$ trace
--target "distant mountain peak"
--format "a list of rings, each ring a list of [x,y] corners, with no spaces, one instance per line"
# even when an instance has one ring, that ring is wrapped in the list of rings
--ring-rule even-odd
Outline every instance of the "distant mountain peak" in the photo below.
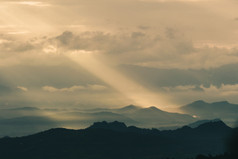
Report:
[[[204,101],[202,100],[198,100],[191,103],[192,104],[208,104]]]
[[[206,104],[219,105],[217,104],[221,105],[226,104],[232,104],[227,101],[220,101],[216,102],[208,103],[202,100],[198,100],[196,101],[195,101],[188,105],[201,105]]]
[[[161,110],[159,109],[158,108],[154,106],[150,106],[150,107],[147,108],[149,109],[158,111],[156,110]]]
[[[209,119],[220,118],[226,122],[232,123],[233,121],[234,123],[238,115],[238,104],[234,104],[230,103],[227,101],[221,101],[208,103],[200,100],[198,101],[196,101],[190,104],[185,105],[179,108],[185,113],[190,114],[191,114],[200,118],[198,119]]]
[[[151,106],[148,108],[153,109],[158,109],[158,108],[154,106]]]
[[[185,105],[181,107],[183,109],[192,108],[190,107],[198,109],[205,107],[209,105],[211,105],[211,104],[206,102],[202,100],[199,100],[195,101],[189,104]]]
[[[140,107],[133,105],[129,105],[121,108],[122,109],[136,109],[140,108]]]
[[[124,112],[131,112],[141,109],[141,107],[133,105],[130,105],[123,107],[117,110]]]

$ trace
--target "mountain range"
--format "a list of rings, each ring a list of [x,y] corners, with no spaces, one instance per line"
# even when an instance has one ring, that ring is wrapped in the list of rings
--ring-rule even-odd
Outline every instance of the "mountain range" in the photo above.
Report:
[[[144,108],[132,105],[116,109],[102,109],[80,110],[76,109],[70,110],[50,110],[40,109],[28,107],[21,108],[7,109],[1,110],[0,115],[0,128],[3,130],[0,132],[0,136],[17,136],[28,135],[34,133],[54,127],[62,127],[78,129],[87,127],[92,123],[98,121],[106,121],[111,122],[116,120],[124,122],[129,125],[133,125],[141,127],[152,128],[166,127],[169,128],[182,126],[197,120],[191,116],[186,114],[172,113],[161,110],[155,107]]]
[[[88,127],[91,123],[99,121],[106,121],[111,122],[117,120],[125,123],[128,125],[133,125],[139,127],[149,128],[170,129],[175,129],[182,126],[190,124],[194,122],[199,121],[197,124],[206,122],[215,119],[221,119],[230,126],[233,126],[236,121],[238,117],[238,105],[229,103],[225,101],[212,103],[208,103],[200,100],[186,105],[180,108],[185,114],[167,112],[159,109],[159,108],[152,106],[145,108],[137,106],[131,105],[120,108],[110,108],[84,109],[43,109],[32,107],[9,108],[1,109],[0,112],[0,136],[20,136],[32,134],[41,131],[56,127],[63,127],[67,128],[80,129]],[[193,127],[192,125],[189,126]]]
[[[233,126],[237,119],[238,121],[238,104],[232,104],[227,101],[222,101],[218,102],[208,103],[204,101],[200,100],[197,101],[181,107],[181,110],[185,113],[195,116],[200,119],[212,119],[217,118],[221,119],[228,124],[232,125],[233,123]]]
[[[58,128],[52,129],[31,135],[22,137],[17,137],[13,138],[7,137],[0,139],[0,153],[2,158],[7,159],[43,159],[94,159],[134,159],[163,159],[167,157],[172,157],[179,159],[193,157],[199,154],[212,154],[210,155],[223,154],[226,150],[226,144],[233,129],[227,126],[226,124],[219,120],[220,121],[213,121],[202,124],[194,128],[187,126],[182,127],[175,130],[167,130],[161,131],[157,129],[150,129],[140,128],[133,126],[126,126],[126,124],[117,121],[109,123],[110,122],[97,122],[85,129],[77,130]]]

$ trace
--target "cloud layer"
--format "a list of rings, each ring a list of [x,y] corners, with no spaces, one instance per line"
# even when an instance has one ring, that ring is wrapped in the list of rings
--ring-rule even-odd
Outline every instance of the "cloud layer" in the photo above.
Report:
[[[43,86],[42,88],[44,91],[53,92],[51,93],[56,92],[71,92],[86,90],[97,91],[101,91],[106,89],[106,87],[101,85],[88,85],[88,86],[74,85],[76,86],[72,86],[68,88],[56,88],[52,86]],[[27,90],[22,87],[18,87],[20,89],[25,90]]]
[[[162,98],[170,99],[169,103],[177,105],[204,98],[210,101],[214,100],[225,99],[238,103],[236,98],[238,79],[238,75],[236,70],[238,63],[237,29],[238,25],[237,19],[238,13],[236,0],[214,0],[210,1],[196,0],[117,0],[113,1],[105,0],[94,1],[72,0],[66,1],[62,0],[20,1],[11,1],[5,0],[0,2],[0,75],[0,101],[2,106],[27,105],[54,106],[62,105],[85,107],[92,107],[103,106],[110,107],[133,103],[134,98],[143,96],[148,100],[149,94],[158,95]],[[100,69],[91,59],[84,60],[83,56],[79,56],[81,64],[68,56],[75,52],[89,55],[103,65]],[[114,77],[106,71],[113,70],[121,76]],[[127,84],[124,84],[118,77],[126,77]],[[111,80],[106,81],[101,77],[106,75]],[[116,88],[109,84],[118,83]],[[95,67],[93,72],[88,69]],[[87,63],[87,68],[82,63]],[[128,83],[133,83],[131,87]]]

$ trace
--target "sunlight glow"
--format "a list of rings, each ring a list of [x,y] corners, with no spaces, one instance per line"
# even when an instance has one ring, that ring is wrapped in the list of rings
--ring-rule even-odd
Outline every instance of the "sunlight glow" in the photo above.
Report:
[[[19,2],[10,2],[13,4],[27,5],[31,6],[42,7],[47,7],[51,5],[42,2],[36,1],[21,1]]]
[[[80,65],[105,82],[113,88],[121,93],[134,102],[133,104],[136,104],[140,106],[149,106],[153,105],[161,107],[162,109],[166,109],[166,107],[168,104],[164,96],[158,93],[153,93],[149,91],[145,88],[137,83],[124,76],[115,69],[106,65],[106,62],[103,62],[97,59],[95,55],[97,53],[93,52],[89,52],[84,50],[77,50],[67,55],[70,59],[74,61]]]

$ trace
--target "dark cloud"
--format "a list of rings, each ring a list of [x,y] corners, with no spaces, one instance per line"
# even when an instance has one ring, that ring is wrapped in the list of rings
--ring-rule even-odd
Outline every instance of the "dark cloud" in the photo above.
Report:
[[[131,35],[131,37],[135,39],[144,37],[145,36],[146,36],[144,33],[140,32],[133,32]]]
[[[0,44],[0,49],[2,53],[13,52],[22,52],[29,51],[34,49],[34,46],[29,42],[13,41],[8,41],[2,44]]]
[[[141,25],[137,27],[142,30],[146,30],[150,29],[150,26]]]
[[[55,38],[60,41],[62,44],[67,45],[71,43],[74,37],[73,33],[69,31],[66,31],[64,32],[60,35]]]
[[[179,69],[168,69],[154,68],[150,68],[138,66],[124,65],[120,66],[120,68],[123,72],[129,76],[131,76],[152,89],[154,88],[169,87],[175,87],[181,85],[194,85],[196,86],[195,90],[201,90],[200,85],[203,85],[208,87],[212,85],[219,87],[223,84],[229,84],[233,85],[238,83],[238,73],[236,69],[238,66],[238,64],[232,64],[228,65],[225,65],[218,68],[215,68],[207,70],[203,69],[199,70],[187,69],[189,70]]]
[[[8,87],[10,86],[3,85],[1,82],[0,85],[0,95],[5,95],[10,93],[11,91],[12,93],[12,88]]]
[[[120,53],[126,53],[132,51],[138,51],[136,50],[144,49],[148,43],[146,42],[148,37],[143,33],[141,32],[133,32],[129,34],[117,34],[115,35],[102,32],[86,32],[79,34],[74,34],[71,32],[67,31],[62,34],[56,37],[55,39],[59,41],[62,46],[72,50],[77,49],[79,49],[91,51],[95,50],[113,54]]]
[[[52,41],[56,41],[58,43],[57,47],[66,50],[74,50],[97,51],[106,55],[111,57],[109,58],[117,59],[118,63],[137,65],[146,67],[165,68],[194,69],[199,69],[204,68],[206,69],[213,68],[232,63],[237,63],[238,59],[237,52],[235,48],[231,50],[227,48],[209,47],[206,46],[202,47],[195,47],[193,42],[187,38],[181,33],[171,28],[167,28],[163,34],[152,34],[144,32],[138,32],[120,33],[114,34],[102,32],[88,32],[78,33],[78,34],[67,31],[63,33],[55,38],[52,38]]]
[[[17,87],[18,86],[40,87],[47,85],[51,85],[57,87],[68,87],[72,85],[76,85],[80,84],[84,85],[91,84],[104,84],[103,82],[80,66],[70,65],[65,65],[61,64],[63,65],[53,66],[44,66],[40,65],[36,66],[32,66],[30,67],[26,65],[20,66],[15,66],[4,68],[0,68],[0,73],[4,76],[6,80],[10,80],[8,81],[13,84]],[[2,81],[2,85],[4,84]]]
[[[23,52],[32,52],[24,56],[34,58],[33,54],[42,58],[53,58],[48,53],[59,54],[63,54],[63,53],[77,50],[92,51],[96,51],[117,60],[118,64],[127,64],[138,65],[146,67],[165,68],[199,69],[204,68],[206,69],[213,68],[232,63],[238,62],[237,49],[233,49],[213,47],[195,47],[193,41],[190,40],[177,30],[168,27],[164,32],[159,35],[146,32],[138,32],[134,31],[125,33],[120,32],[115,34],[103,32],[85,32],[77,33],[66,31],[59,35],[48,39],[41,39],[33,41],[27,41],[23,42],[19,41],[12,41],[1,44],[0,49],[4,52],[18,53]],[[10,59],[14,63],[20,63],[21,61],[14,59]],[[61,60],[53,60],[59,63],[64,60],[60,56],[55,58],[61,58]],[[41,60],[48,64],[50,60]],[[11,56],[2,54],[3,57]],[[1,62],[4,63],[8,62]]]
[[[176,36],[177,31],[175,29],[171,28],[166,28],[166,31],[165,31],[167,38],[174,39]]]

